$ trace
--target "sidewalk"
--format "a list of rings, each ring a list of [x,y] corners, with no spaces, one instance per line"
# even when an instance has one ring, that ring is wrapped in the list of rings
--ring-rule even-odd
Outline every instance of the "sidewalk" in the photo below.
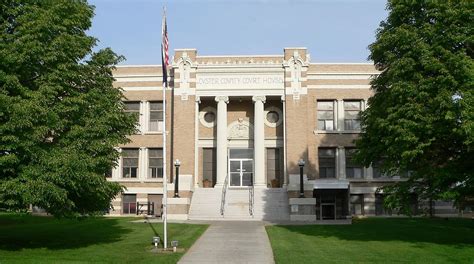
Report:
[[[210,223],[211,225],[207,230],[195,243],[191,248],[181,259],[178,263],[182,264],[193,263],[274,263],[273,255],[269,240],[263,222],[255,221],[218,221]]]

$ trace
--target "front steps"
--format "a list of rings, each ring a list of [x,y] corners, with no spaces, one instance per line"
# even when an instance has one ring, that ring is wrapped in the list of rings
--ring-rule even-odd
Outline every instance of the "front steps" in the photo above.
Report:
[[[278,221],[285,221],[289,220],[289,208],[288,197],[286,189],[254,188],[254,198],[253,215],[250,214],[249,207],[249,188],[227,188],[224,211],[224,215],[221,215],[221,206],[222,188],[196,188],[192,198],[189,214],[189,220],[255,220]]]
[[[189,211],[188,219],[193,220],[222,220],[222,216],[220,212],[221,204],[222,188],[196,188],[193,194]]]

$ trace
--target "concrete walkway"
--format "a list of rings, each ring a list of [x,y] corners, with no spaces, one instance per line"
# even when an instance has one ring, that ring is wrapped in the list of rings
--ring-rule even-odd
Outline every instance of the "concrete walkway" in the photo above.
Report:
[[[274,263],[273,254],[267,234],[265,230],[263,222],[255,221],[220,221],[216,222],[212,222],[210,226],[207,230],[195,243],[191,248],[181,259],[178,263],[182,264],[193,263]]]

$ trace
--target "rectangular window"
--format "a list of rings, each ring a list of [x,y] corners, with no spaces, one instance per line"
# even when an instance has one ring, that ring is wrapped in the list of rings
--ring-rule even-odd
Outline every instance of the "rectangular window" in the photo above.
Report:
[[[350,197],[351,211],[352,215],[364,215],[364,195],[362,194],[351,194]]]
[[[274,188],[278,188],[281,187],[281,176],[280,155],[280,149],[276,148],[267,148],[267,186]]]
[[[381,165],[382,161],[372,162],[373,174],[373,178],[382,178],[387,176],[381,172]]]
[[[334,106],[334,101],[317,101],[317,106],[318,130],[334,130],[334,111],[335,107]]]
[[[346,163],[346,178],[353,179],[360,179],[364,178],[364,173],[363,166],[362,166],[355,162],[354,157],[356,150],[355,148],[347,148],[345,149]]]
[[[384,198],[383,194],[376,194],[375,197],[375,214],[378,215],[392,215],[391,210],[385,208],[384,202]]]
[[[335,158],[336,158],[335,152],[336,154],[336,149],[334,148],[319,148],[318,151],[319,168],[319,172],[320,178],[335,178],[335,168],[336,162]]]
[[[124,194],[122,198],[123,210],[123,214],[136,214],[136,194]]]
[[[137,178],[138,173],[139,155],[139,149],[122,149],[122,177],[125,178]]]
[[[163,176],[163,151],[160,147],[160,149],[148,149],[148,165],[149,163],[148,170],[148,177],[151,178],[162,178]]]
[[[216,182],[216,149],[214,148],[203,148],[203,181],[208,181],[209,186],[202,186],[205,187],[209,187],[213,186]]]
[[[136,120],[137,127],[139,124],[140,106],[140,102],[132,102],[126,101],[128,102],[124,102],[125,108],[124,106],[124,110],[125,112],[135,116]]]
[[[359,101],[344,101],[344,129],[347,130],[360,130],[360,119],[359,115],[362,109],[362,101],[358,100]]]
[[[150,102],[149,124],[149,131],[154,131],[159,132],[163,131],[163,103],[161,102]]]

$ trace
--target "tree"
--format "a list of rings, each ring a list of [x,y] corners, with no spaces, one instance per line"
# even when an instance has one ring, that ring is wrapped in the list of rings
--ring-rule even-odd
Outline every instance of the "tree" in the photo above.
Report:
[[[93,15],[93,7],[83,0],[54,0],[49,1],[35,0],[26,1],[8,0],[1,3],[0,18],[0,207],[14,209],[24,208],[30,204],[43,208],[55,216],[71,216],[77,214],[89,214],[107,210],[113,198],[120,192],[122,187],[116,183],[107,182],[104,175],[114,166],[119,154],[113,147],[128,141],[126,136],[134,131],[134,118],[123,112],[122,91],[113,87],[112,69],[122,58],[108,49],[92,52],[97,40],[85,33],[90,28]]]
[[[367,166],[375,162],[380,162],[382,171],[388,174],[400,174],[410,172],[407,180],[384,188],[384,193],[388,194],[387,205],[393,209],[398,209],[405,213],[409,211],[409,193],[416,193],[421,200],[425,201],[448,197],[455,199],[460,206],[465,198],[474,194],[474,157],[473,153],[474,131],[474,85],[473,81],[474,69],[473,58],[474,28],[474,2],[468,1],[388,1],[387,8],[389,12],[388,18],[381,23],[376,35],[376,41],[369,46],[371,53],[369,57],[381,73],[370,82],[375,95],[368,100],[369,108],[361,114],[363,133],[355,145],[359,148],[357,159]]]

